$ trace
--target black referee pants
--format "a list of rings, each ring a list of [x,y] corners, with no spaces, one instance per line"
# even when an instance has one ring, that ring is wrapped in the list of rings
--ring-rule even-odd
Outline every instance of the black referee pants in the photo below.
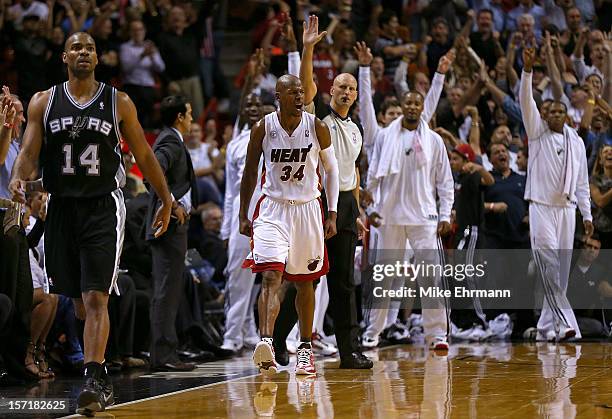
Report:
[[[357,307],[355,293],[354,270],[354,260],[357,241],[357,232],[356,219],[359,214],[357,203],[351,191],[339,193],[337,220],[337,235],[330,239],[326,243],[330,269],[327,275],[329,298],[329,311],[333,319],[336,339],[341,357],[347,357],[358,349],[359,326],[357,320]],[[290,286],[286,292],[275,324],[274,335],[274,343],[283,349],[287,337],[297,320],[297,315],[294,304],[296,292],[295,287]]]

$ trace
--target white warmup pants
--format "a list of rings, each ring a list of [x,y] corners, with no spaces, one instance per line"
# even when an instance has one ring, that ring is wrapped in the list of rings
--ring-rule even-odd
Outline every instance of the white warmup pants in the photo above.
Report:
[[[254,306],[258,291],[258,287],[254,286],[255,276],[250,269],[242,268],[242,264],[250,252],[250,243],[248,238],[240,234],[237,223],[234,224],[230,233],[228,248],[228,262],[225,272],[227,279],[225,298],[225,311],[226,319],[225,324],[224,343],[230,343],[242,347],[246,337],[252,342],[257,342],[258,337],[254,319]]]
[[[580,330],[573,311],[566,295],[568,283],[575,230],[576,210],[570,207],[558,207],[545,205],[531,202],[529,209],[529,221],[532,251],[535,263],[542,281],[544,295],[543,308],[537,325],[538,333],[544,337],[552,330],[556,335],[561,327],[572,327],[576,332],[576,338],[581,338]]]
[[[406,240],[414,252],[416,264],[420,261],[430,264],[441,264],[440,252],[443,250],[439,247],[437,236],[437,225],[404,226],[394,225],[384,225],[378,228],[377,263],[382,264],[389,263],[394,264],[401,257],[400,252],[406,250]],[[445,300],[441,298],[421,297],[422,307],[427,307],[422,310],[424,331],[426,339],[430,339],[434,337],[446,337],[448,330],[448,317],[449,311]],[[378,297],[373,308],[366,315],[368,326],[363,336],[373,339],[377,338],[387,325],[388,321],[388,313],[391,306],[390,297]],[[391,278],[387,277],[380,284],[385,290],[394,289],[400,289],[404,284],[404,278]],[[425,288],[433,286],[441,287],[442,280],[437,274],[434,278],[417,278],[418,285]]]

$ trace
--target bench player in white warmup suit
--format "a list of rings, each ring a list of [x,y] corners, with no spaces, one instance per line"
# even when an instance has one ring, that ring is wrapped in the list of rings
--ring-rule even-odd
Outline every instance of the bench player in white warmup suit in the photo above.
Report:
[[[274,324],[280,308],[279,291],[282,279],[293,281],[297,289],[296,304],[300,327],[301,343],[297,351],[296,374],[316,374],[312,349],[310,344],[314,311],[315,295],[312,281],[326,274],[329,268],[323,239],[334,236],[339,186],[338,167],[334,154],[329,131],[326,125],[313,115],[303,112],[304,102],[304,91],[298,77],[285,75],[278,79],[276,87],[276,97],[280,105],[280,110],[267,115],[252,128],[240,193],[240,233],[252,236],[252,258],[250,266],[253,272],[262,272],[263,278],[258,307],[261,341],[256,345],[253,360],[262,373],[275,373],[277,369],[272,342]],[[264,157],[262,196],[258,202],[253,217],[252,228],[248,216],[248,208],[257,180],[258,165],[262,152]],[[319,158],[325,170],[329,217],[324,224],[320,187]]]
[[[520,84],[520,104],[523,122],[528,136],[529,158],[525,199],[529,201],[529,225],[534,260],[541,276],[545,297],[541,314],[537,326],[537,340],[565,340],[573,337],[580,338],[581,334],[576,319],[566,296],[575,228],[576,206],[580,211],[584,221],[585,235],[590,236],[593,232],[586,154],[583,142],[574,129],[566,125],[567,109],[563,102],[556,101],[551,104],[546,121],[542,120],[532,94],[532,68],[535,57],[534,48],[524,48],[523,53],[524,66]]]
[[[254,285],[255,280],[253,272],[241,267],[250,250],[249,239],[239,233],[239,191],[246,160],[246,154],[252,126],[261,119],[261,102],[257,94],[248,94],[245,99],[243,114],[248,123],[227,146],[226,159],[226,192],[224,206],[224,216],[221,231],[221,238],[228,241],[228,260],[226,271],[228,280],[225,296],[226,323],[222,348],[236,352],[240,350],[244,345],[254,347],[259,340],[256,331],[253,312],[254,300],[257,294],[257,289]],[[260,199],[261,191],[259,184],[252,197],[248,215],[252,216],[254,209],[254,204]]]
[[[443,263],[441,242],[437,236],[447,234],[450,230],[450,218],[454,195],[454,183],[445,146],[441,137],[429,128],[422,116],[425,98],[418,92],[409,92],[401,98],[403,115],[381,131],[376,139],[368,173],[368,190],[375,191],[379,188],[379,198],[374,210],[382,217],[382,224],[379,229],[377,263],[393,263],[397,260],[403,260],[407,240],[414,251],[416,264],[422,261],[428,264]],[[448,321],[446,303],[442,298],[426,297],[421,299],[423,307],[423,322],[425,337],[431,348],[437,350],[447,350]],[[387,294],[376,302],[378,310],[375,316],[371,316],[371,321],[364,335],[364,339],[375,340],[385,327],[390,299]],[[432,278],[417,277],[420,287],[441,286],[440,276]],[[402,278],[387,278],[382,289],[391,289],[393,283],[398,284]],[[436,202],[436,194],[440,200],[439,211]]]
[[[363,147],[370,162],[372,159],[372,154],[376,138],[382,130],[402,114],[401,106],[391,107],[384,116],[384,127],[379,127],[373,102],[373,94],[371,84],[370,67],[373,57],[370,50],[364,42],[358,42],[354,50],[359,61],[359,115],[364,132],[363,139]],[[429,122],[435,112],[444,84],[445,75],[455,58],[455,51],[452,49],[440,58],[437,69],[432,81],[431,86],[425,98],[422,116],[425,121]],[[399,302],[392,301],[389,310],[370,309],[371,298],[365,303],[364,314],[368,324],[382,322],[378,318],[386,315],[387,319],[383,330],[396,323],[400,306]],[[375,264],[375,258],[378,242],[379,244],[378,229],[380,221],[377,213],[370,211],[379,204],[380,197],[378,189],[373,192],[374,205],[366,210],[370,216],[370,238],[369,242],[371,259]],[[362,340],[362,346],[366,348],[372,348],[377,346],[379,342],[379,336],[372,337],[372,333],[366,333]],[[410,338],[408,328],[398,324],[402,328],[403,338]]]

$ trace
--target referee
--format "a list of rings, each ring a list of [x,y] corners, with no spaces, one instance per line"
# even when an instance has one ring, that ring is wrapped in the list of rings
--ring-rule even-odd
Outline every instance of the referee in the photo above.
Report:
[[[348,117],[349,110],[357,98],[357,81],[352,75],[344,73],[335,77],[331,91],[331,100],[328,114],[323,120],[329,127],[339,169],[340,191],[338,200],[337,235],[327,241],[327,246],[330,269],[327,275],[331,312],[341,359],[340,368],[350,368],[359,369],[372,367],[373,363],[358,350],[358,341],[359,329],[357,321],[357,310],[354,277],[354,263],[358,234],[356,221],[359,216],[359,187],[360,182],[358,163],[362,145],[362,134],[359,127]]]
[[[357,241],[357,218],[359,214],[359,175],[357,164],[363,141],[360,129],[348,116],[349,110],[357,98],[357,81],[351,74],[343,73],[335,78],[330,93],[332,97],[328,115],[322,120],[328,125],[339,169],[340,190],[337,209],[337,234],[326,242],[330,269],[327,275],[330,308],[334,323],[335,334],[341,359],[340,368],[355,369],[370,369],[374,364],[360,352],[358,343],[359,329],[357,321],[357,310],[354,277],[354,260]],[[305,93],[304,103],[310,103],[316,93],[316,86],[313,80],[313,65],[312,61],[314,45],[322,39],[325,33],[319,34],[317,18],[313,16],[305,28],[303,40],[304,47],[300,72],[300,76]]]

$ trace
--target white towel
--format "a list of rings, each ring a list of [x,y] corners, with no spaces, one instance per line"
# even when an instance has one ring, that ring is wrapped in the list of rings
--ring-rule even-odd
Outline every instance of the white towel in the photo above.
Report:
[[[575,158],[574,154],[576,150],[574,145],[574,141],[582,141],[578,136],[575,130],[571,129],[568,125],[564,125],[563,132],[566,152],[564,158],[564,175],[562,185],[562,194],[566,199],[570,200],[575,194],[577,183],[577,178],[574,167],[574,162]]]
[[[379,159],[372,164],[376,165],[374,172],[377,179],[393,174],[399,173],[401,166],[401,159],[404,153],[400,139],[402,127],[403,116],[393,121],[389,126],[380,132],[381,138],[377,140],[383,141]],[[427,152],[429,148],[427,138],[428,133],[427,130],[428,126],[426,121],[421,118],[417,127],[414,139],[413,148],[415,152],[415,157],[417,161],[417,166],[419,169],[425,165],[427,161],[427,156],[431,154]]]

